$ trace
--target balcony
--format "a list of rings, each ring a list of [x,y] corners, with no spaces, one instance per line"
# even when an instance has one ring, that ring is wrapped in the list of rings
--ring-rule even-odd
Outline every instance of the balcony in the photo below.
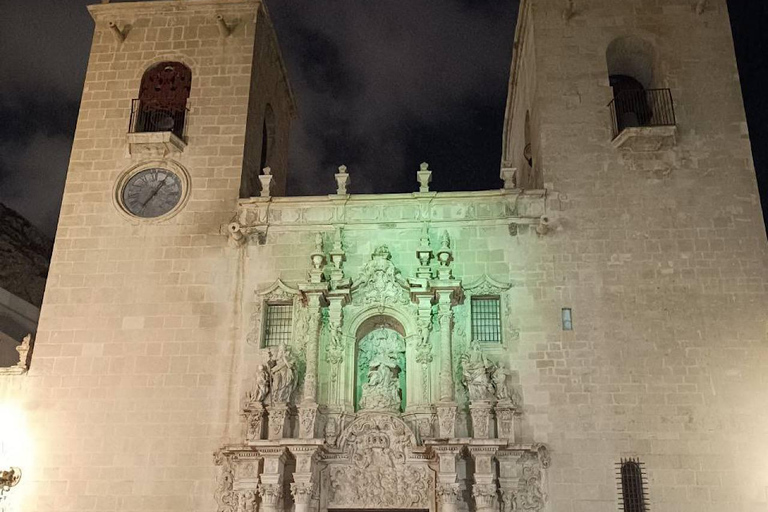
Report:
[[[133,155],[138,154],[144,156],[165,156],[171,153],[181,153],[186,146],[186,121],[188,114],[188,108],[176,109],[167,109],[144,103],[137,99],[133,99],[128,134],[129,151]]]
[[[628,90],[618,93],[609,105],[612,120],[613,140],[614,147],[640,151],[656,151],[674,146],[676,142],[676,122],[674,104],[670,89],[649,89],[645,90]]]

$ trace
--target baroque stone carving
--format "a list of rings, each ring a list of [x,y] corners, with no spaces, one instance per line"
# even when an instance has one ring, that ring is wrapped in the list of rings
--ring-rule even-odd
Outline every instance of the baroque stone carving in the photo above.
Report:
[[[497,489],[495,484],[474,484],[472,490],[475,501],[478,509],[486,509],[495,507],[497,496]]]
[[[462,490],[461,484],[457,483],[439,483],[436,487],[436,496],[439,504],[444,505],[454,505],[463,501]]]
[[[340,322],[334,319],[329,319],[328,325],[329,331],[329,339],[326,351],[326,360],[329,364],[334,365],[343,362],[344,344],[342,340],[342,332]]]
[[[271,507],[277,506],[280,502],[283,496],[283,485],[276,483],[261,483],[258,487],[258,492],[263,504]]]
[[[467,390],[469,397],[471,401],[486,401],[494,399],[501,401],[514,401],[516,395],[510,394],[507,382],[508,372],[502,365],[491,362],[485,355],[478,341],[474,340],[470,345],[470,349],[461,356],[462,376],[462,383]]]
[[[317,417],[317,410],[316,406],[311,407],[299,407],[299,415],[300,437],[306,439],[315,437],[315,425]]]
[[[474,282],[464,285],[464,290],[469,294],[479,296],[489,296],[500,295],[507,291],[511,288],[511,285],[497,280],[491,277],[486,274]]]
[[[494,388],[489,374],[492,370],[492,365],[485,356],[478,341],[475,340],[470,343],[470,350],[462,355],[461,359],[462,367],[462,383],[467,389],[471,401],[481,401],[490,400],[494,395]]]
[[[255,512],[256,508],[256,493],[253,489],[239,492],[238,497],[238,503],[237,512]]]
[[[546,505],[547,497],[543,488],[543,469],[549,466],[549,457],[546,448],[541,445],[534,446],[535,452],[527,452],[522,455],[519,461],[522,468],[518,491],[515,497],[515,506],[514,510],[539,512]]]
[[[292,482],[290,485],[292,495],[295,503],[305,505],[309,503],[315,494],[314,485],[309,482]]]
[[[380,327],[364,338],[360,344],[358,364],[358,371],[362,375],[367,374],[367,382],[362,384],[362,392],[359,405],[361,410],[377,410],[395,412],[400,412],[401,404],[401,393],[399,381],[399,373],[404,370],[405,352],[405,341],[395,330]]]
[[[250,345],[260,346],[262,332],[261,327],[263,307],[265,303],[271,302],[292,303],[296,305],[299,294],[299,290],[293,288],[284,283],[282,280],[278,279],[273,285],[266,289],[255,293],[253,307],[250,322],[251,326],[248,334],[246,340]]]
[[[405,305],[410,304],[410,299],[406,284],[399,271],[391,261],[391,255],[387,246],[383,245],[376,248],[369,261],[363,268],[357,282],[357,290],[360,295],[362,304],[367,305],[375,304],[384,305],[398,304]]]
[[[407,457],[415,442],[412,432],[402,420],[393,416],[382,414],[362,414],[344,432],[340,441],[343,451],[351,459],[352,465],[334,465],[330,467],[330,479],[329,500],[331,506],[350,508],[429,508],[431,485],[431,476],[426,466],[408,464]]]
[[[234,470],[230,458],[219,451],[214,454],[214,464],[217,466],[222,466],[215,493],[215,499],[217,503],[217,512],[236,512],[239,500],[237,493],[233,490],[234,482]]]
[[[447,438],[455,437],[455,430],[457,407],[455,406],[448,406],[444,407],[438,407],[438,422],[440,434],[440,437]]]
[[[279,346],[276,359],[270,359],[268,364],[270,369],[270,377],[271,375],[270,388],[271,397],[273,403],[288,403],[298,383],[298,376],[296,360],[289,347],[283,344]]]

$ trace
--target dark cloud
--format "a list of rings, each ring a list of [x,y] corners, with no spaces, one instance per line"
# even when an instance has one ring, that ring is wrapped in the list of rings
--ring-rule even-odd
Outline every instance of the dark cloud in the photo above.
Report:
[[[349,166],[353,192],[399,192],[416,190],[415,173],[421,161],[428,161],[434,172],[435,190],[468,190],[498,187],[502,121],[518,0],[404,0],[372,1],[350,0],[272,0],[268,2],[301,111],[292,134],[288,190],[291,195],[330,193],[334,187],[333,173],[339,164]],[[2,69],[0,84],[0,200],[27,216],[51,236],[54,231],[93,27],[85,6],[95,0],[32,0],[5,3],[0,21],[0,45]],[[761,172],[768,160],[768,105],[765,101],[766,57],[763,27],[768,20],[768,3],[730,1],[756,162]],[[768,193],[768,174],[758,173]]]

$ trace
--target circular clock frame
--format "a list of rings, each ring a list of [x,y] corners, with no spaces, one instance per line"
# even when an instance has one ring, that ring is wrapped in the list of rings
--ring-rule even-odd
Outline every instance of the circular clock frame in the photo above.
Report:
[[[151,223],[163,222],[173,217],[181,211],[186,204],[189,197],[190,187],[190,178],[189,174],[185,168],[176,162],[169,160],[157,160],[153,161],[148,161],[131,167],[121,173],[116,183],[112,197],[114,205],[120,214],[125,218],[134,222]],[[174,207],[164,214],[154,217],[141,217],[131,212],[129,208],[125,203],[123,196],[125,188],[131,180],[133,178],[144,171],[157,168],[166,170],[171,172],[177,176],[180,182],[181,192],[180,197]]]

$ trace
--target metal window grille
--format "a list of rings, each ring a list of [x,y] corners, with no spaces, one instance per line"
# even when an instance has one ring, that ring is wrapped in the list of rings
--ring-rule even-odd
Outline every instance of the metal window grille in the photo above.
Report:
[[[293,304],[267,304],[263,347],[270,347],[278,346],[284,343],[290,343],[292,335],[292,324]]]
[[[626,512],[646,512],[649,510],[648,505],[648,498],[646,490],[647,481],[643,472],[643,465],[638,459],[622,459],[617,466],[618,474],[617,472],[618,487],[621,511]]]
[[[483,343],[501,343],[501,330],[500,297],[473,297],[471,300],[471,310],[472,332],[473,339]]]

